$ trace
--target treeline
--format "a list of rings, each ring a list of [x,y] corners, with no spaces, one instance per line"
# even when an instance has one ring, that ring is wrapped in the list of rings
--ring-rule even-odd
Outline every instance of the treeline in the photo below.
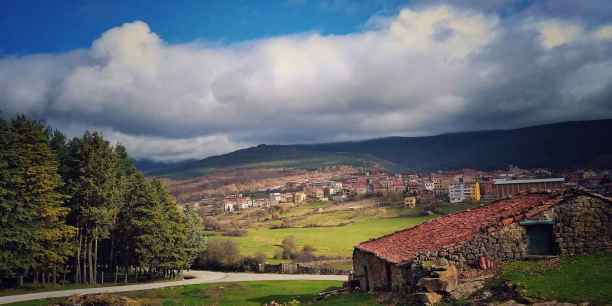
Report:
[[[10,120],[0,119],[0,282],[24,285],[24,281],[57,283],[58,281],[95,284],[103,281],[105,275],[116,281],[128,281],[128,277],[147,278],[173,277],[181,270],[188,268],[205,247],[203,228],[199,215],[189,209],[182,209],[159,181],[146,179],[135,167],[123,146],[110,144],[98,132],[87,132],[82,136],[68,140],[61,132],[50,128],[44,123],[20,115]]]

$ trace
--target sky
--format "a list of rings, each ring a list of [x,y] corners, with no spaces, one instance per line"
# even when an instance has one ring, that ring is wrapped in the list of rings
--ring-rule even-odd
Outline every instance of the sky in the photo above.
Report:
[[[472,130],[510,128],[564,121],[612,118],[612,2],[605,0],[493,0],[419,1],[381,0],[359,1],[342,0],[214,1],[84,1],[56,1],[0,0],[0,110],[5,117],[21,113],[43,120],[73,137],[87,130],[99,130],[110,140],[124,144],[134,158],[170,162],[216,155],[258,144],[282,144],[344,141],[389,136],[418,136]]]

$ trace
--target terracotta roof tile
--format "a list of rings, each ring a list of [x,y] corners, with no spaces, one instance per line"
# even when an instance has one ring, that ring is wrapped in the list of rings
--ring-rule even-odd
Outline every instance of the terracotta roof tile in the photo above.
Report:
[[[395,233],[361,243],[356,248],[376,255],[392,263],[400,263],[411,260],[417,253],[425,251],[434,251],[459,244],[472,238],[482,230],[500,223],[508,225],[521,220],[532,211],[541,212],[559,202],[561,196],[542,193],[536,194],[523,194],[507,199],[494,202],[486,206],[447,215]]]

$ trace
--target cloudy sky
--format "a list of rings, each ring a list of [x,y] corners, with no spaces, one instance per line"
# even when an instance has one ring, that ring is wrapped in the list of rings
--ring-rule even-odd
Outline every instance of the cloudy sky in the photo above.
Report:
[[[275,144],[324,142],[396,135],[413,136],[482,129],[509,128],[571,120],[612,118],[612,2],[605,0],[571,0],[377,1],[315,1],[307,0],[263,1],[174,1],[156,5],[150,1],[58,1],[7,0],[0,2],[0,108],[5,116],[21,112],[42,119],[73,136],[87,129],[101,130],[108,139],[125,144],[133,156],[165,162],[204,157],[262,143]]]

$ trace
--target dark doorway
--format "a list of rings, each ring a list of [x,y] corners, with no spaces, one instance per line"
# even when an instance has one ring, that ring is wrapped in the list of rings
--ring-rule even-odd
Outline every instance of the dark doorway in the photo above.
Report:
[[[362,289],[366,292],[370,291],[369,290],[369,278],[367,266],[364,266],[365,282],[365,288]]]
[[[389,263],[385,263],[386,281],[386,289],[389,291],[391,291],[392,287],[391,267]]]
[[[553,226],[552,224],[533,224],[526,227],[528,239],[528,255],[555,255],[556,249],[554,241]]]

